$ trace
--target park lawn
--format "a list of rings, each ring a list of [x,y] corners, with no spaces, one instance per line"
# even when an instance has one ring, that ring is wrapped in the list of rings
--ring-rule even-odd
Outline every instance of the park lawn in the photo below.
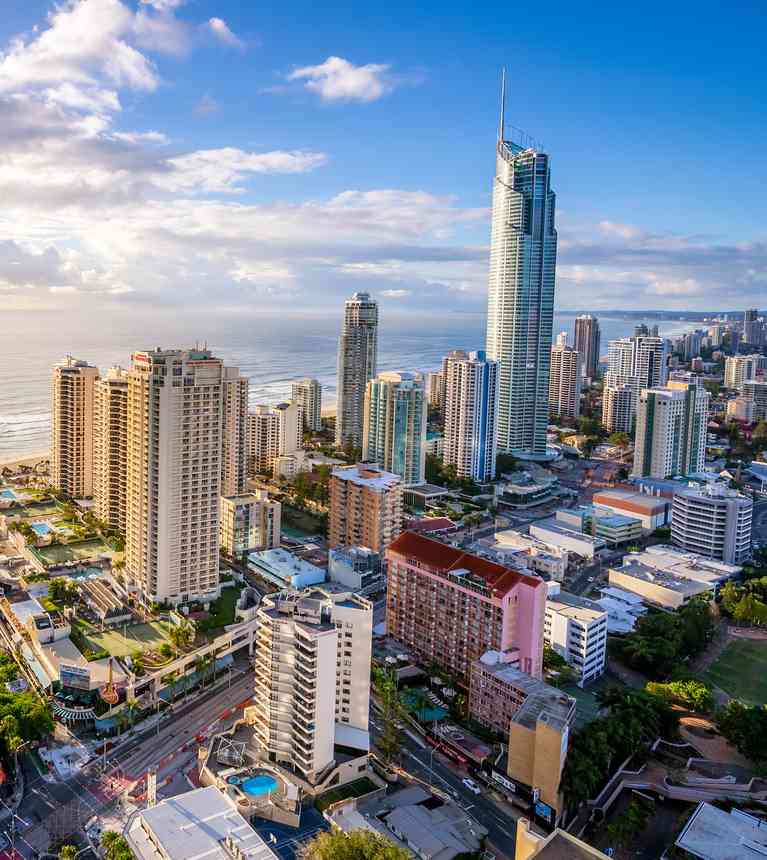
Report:
[[[715,685],[730,695],[749,703],[761,705],[767,700],[767,644],[763,641],[735,640],[728,645],[717,660],[704,672],[703,679],[709,683]]]
[[[81,561],[95,558],[102,554],[111,552],[110,548],[99,538],[68,544],[53,544],[36,549],[36,554],[47,564],[59,564],[72,561]]]
[[[85,638],[94,651],[105,649],[113,656],[118,657],[128,656],[139,650],[143,651],[156,650],[169,639],[167,635],[172,626],[169,622],[157,621],[148,623],[108,629],[103,632],[97,632],[92,629],[84,631]]]
[[[315,806],[320,812],[324,812],[330,805],[339,801],[355,797],[360,797],[378,789],[378,786],[366,777],[364,777],[352,782],[326,792],[319,796],[315,802]]]
[[[244,586],[236,584],[222,589],[221,596],[210,605],[210,617],[198,625],[199,631],[214,634],[227,625],[234,623],[235,617],[235,607]]]

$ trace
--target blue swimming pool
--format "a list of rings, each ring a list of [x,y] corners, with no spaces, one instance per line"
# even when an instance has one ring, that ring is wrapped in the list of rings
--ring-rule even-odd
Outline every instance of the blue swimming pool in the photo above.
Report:
[[[278,785],[277,781],[274,777],[267,775],[260,775],[246,779],[239,787],[247,794],[254,796],[258,796],[270,793],[276,789]]]
[[[51,526],[47,523],[44,522],[32,523],[31,526],[32,530],[35,531],[38,536],[43,537],[49,534],[52,530]]]
[[[14,501],[18,500],[18,496],[14,492],[13,490],[9,489],[0,490],[0,498]]]

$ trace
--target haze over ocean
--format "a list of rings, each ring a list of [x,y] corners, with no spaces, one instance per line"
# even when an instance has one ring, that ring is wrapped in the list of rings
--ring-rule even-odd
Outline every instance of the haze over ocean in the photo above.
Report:
[[[335,403],[336,344],[341,322],[340,314],[330,317],[253,317],[222,320],[216,316],[170,321],[167,316],[129,321],[117,314],[110,326],[97,319],[82,319],[79,327],[61,326],[53,315],[13,315],[3,333],[3,361],[0,365],[0,463],[49,451],[50,442],[50,367],[68,353],[99,367],[102,372],[116,363],[129,368],[131,351],[157,347],[180,348],[206,342],[213,352],[251,378],[250,404],[274,404],[290,395],[290,381],[307,376],[318,378],[323,387],[323,407]],[[431,370],[438,367],[444,354],[453,349],[483,349],[485,338],[485,315],[461,314],[425,318],[420,314],[393,314],[383,307],[379,332],[379,370]],[[641,320],[616,316],[600,317],[603,356],[609,340],[631,334]],[[694,323],[646,319],[647,324],[658,323],[662,335],[669,336],[695,327]],[[557,313],[554,319],[554,334],[567,329],[572,344],[575,313]]]

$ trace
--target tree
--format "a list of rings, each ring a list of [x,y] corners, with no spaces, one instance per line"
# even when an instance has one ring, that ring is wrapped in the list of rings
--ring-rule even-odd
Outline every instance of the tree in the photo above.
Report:
[[[374,666],[373,673],[373,685],[382,709],[382,732],[377,741],[377,745],[386,760],[390,761],[397,756],[401,748],[401,738],[398,723],[403,712],[394,674]]]
[[[757,425],[752,433],[751,442],[755,451],[760,451],[767,448],[767,421],[762,420]]]
[[[613,432],[608,438],[608,442],[614,446],[624,449],[628,448],[631,443],[631,438],[626,432]]]
[[[714,700],[711,691],[705,684],[694,679],[674,681],[664,683],[648,682],[645,687],[646,691],[671,703],[678,704],[698,712],[709,712],[713,706]]]
[[[767,708],[764,704],[751,706],[732,698],[716,715],[716,724],[722,735],[734,745],[739,752],[758,765],[767,763]]]
[[[74,860],[78,852],[78,850],[76,846],[69,844],[65,844],[59,849],[58,856],[59,860]]]
[[[127,842],[123,836],[114,831],[105,831],[101,836],[101,845],[104,850],[104,855],[107,860],[133,860],[134,856]]]
[[[369,830],[359,829],[348,833],[338,830],[321,833],[301,848],[298,853],[299,860],[408,860],[411,856],[410,852],[380,834]]]

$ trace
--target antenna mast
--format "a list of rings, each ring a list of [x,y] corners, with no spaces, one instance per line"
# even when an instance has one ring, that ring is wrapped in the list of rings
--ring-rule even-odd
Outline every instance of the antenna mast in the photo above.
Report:
[[[502,67],[501,95],[500,110],[500,115],[498,133],[498,142],[500,143],[504,141],[505,129],[505,110],[506,88],[506,72],[505,67]]]

